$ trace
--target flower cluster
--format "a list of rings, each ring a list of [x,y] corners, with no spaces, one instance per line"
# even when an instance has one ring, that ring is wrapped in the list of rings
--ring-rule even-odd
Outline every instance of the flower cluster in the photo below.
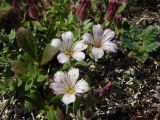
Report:
[[[107,22],[111,22],[113,18],[115,23],[115,27],[117,30],[121,29],[122,25],[122,14],[118,11],[118,7],[122,4],[122,0],[109,0],[108,8],[107,9],[105,13],[104,18]]]
[[[117,52],[118,48],[116,44],[110,40],[114,39],[115,33],[109,29],[105,29],[104,32],[102,27],[99,23],[98,25],[93,25],[92,29],[93,33],[93,38],[92,35],[89,33],[85,33],[82,38],[82,40],[75,43],[74,44],[72,40],[73,36],[72,32],[69,31],[69,32],[62,33],[62,40],[56,38],[52,39],[51,45],[56,48],[60,50],[61,52],[57,57],[58,61],[63,64],[64,63],[69,62],[70,58],[72,57],[77,60],[80,61],[84,60],[85,59],[85,55],[82,51],[86,49],[88,45],[92,45],[92,53],[95,58],[95,59],[99,59],[103,57],[104,53],[104,51]]]
[[[66,32],[62,33],[62,40],[56,38],[52,39],[51,44],[54,47],[60,50],[60,52],[57,57],[58,61],[62,64],[70,61],[71,58],[76,59],[74,60],[80,61],[84,60],[86,55],[82,51],[88,48],[91,48],[91,51],[95,59],[99,59],[103,57],[104,53],[104,51],[117,52],[118,48],[116,44],[110,40],[114,39],[115,33],[109,29],[105,29],[104,31],[102,25],[98,24],[99,25],[93,25],[92,29],[93,33],[93,37],[90,33],[86,33],[82,36],[82,40],[79,41],[74,43],[72,40],[73,39],[73,35],[71,31]],[[62,102],[67,105],[74,102],[76,98],[75,95],[79,95],[79,94],[87,92],[89,90],[89,86],[87,82],[86,81],[82,79],[78,81],[77,82],[79,75],[79,69],[77,68],[71,68],[68,73],[65,73],[61,71],[58,71],[54,76],[54,82],[50,84],[50,88],[54,91],[55,94],[61,94],[65,95],[62,98]],[[106,91],[106,89],[100,92],[104,94],[105,90]],[[90,46],[92,47],[87,47]]]

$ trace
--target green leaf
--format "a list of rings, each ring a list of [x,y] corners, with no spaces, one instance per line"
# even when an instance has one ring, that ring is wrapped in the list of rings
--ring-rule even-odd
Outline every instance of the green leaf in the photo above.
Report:
[[[157,28],[154,26],[150,26],[148,27],[142,31],[140,35],[138,36],[143,39],[144,43],[147,44],[151,43],[155,41],[155,38],[158,34],[159,33]]]
[[[73,21],[74,16],[73,15],[72,11],[71,11],[68,16],[68,22],[70,25]]]
[[[26,72],[28,69],[28,63],[24,61],[18,60],[17,60],[11,63],[11,69],[17,74]]]
[[[83,27],[84,32],[88,32],[93,25],[93,22],[90,22]]]
[[[28,80],[25,85],[25,91],[27,91],[31,89],[33,85],[33,80]]]
[[[1,83],[0,86],[0,93],[1,95],[5,95],[7,91],[6,88],[5,84]]]
[[[140,54],[136,56],[137,60],[139,61],[143,61],[143,62],[147,60],[149,56],[147,53],[143,53],[145,54]]]
[[[87,62],[83,61],[78,61],[74,64],[77,66],[87,66]]]
[[[30,101],[25,100],[24,104],[24,108],[28,111],[31,110],[33,105],[32,104]]]
[[[11,41],[15,39],[16,33],[15,29],[12,29],[9,35],[9,40]]]
[[[41,65],[47,64],[48,62],[52,60],[52,59],[58,52],[58,50],[49,44],[47,44],[43,51],[43,55],[41,61]]]
[[[33,60],[37,60],[37,47],[35,37],[33,37],[32,33],[28,30],[22,27],[18,29],[16,35],[18,45],[26,52],[31,56]]]
[[[29,64],[28,71],[27,75],[31,78],[34,79],[36,79],[39,74],[39,70],[36,65],[35,67],[33,64]]]
[[[92,19],[88,19],[83,22],[83,26],[86,26],[91,20]]]
[[[64,63],[62,69],[63,70],[68,70],[71,66],[72,65],[71,62],[67,62],[69,63]]]
[[[6,13],[7,15],[7,13],[12,7],[12,6],[3,0],[4,1],[0,1],[0,20]]]
[[[117,12],[121,12],[120,13],[124,11],[126,7],[126,3],[122,4],[118,9]]]
[[[47,77],[43,75],[39,75],[37,78],[37,82],[41,82],[45,80],[46,78]]]
[[[63,96],[64,95],[59,94],[61,95],[57,95],[53,97],[52,97],[51,101],[53,102],[57,102],[61,100]]]
[[[18,87],[20,87],[22,84],[22,80],[20,79],[17,80]]]
[[[35,30],[43,31],[47,31],[47,28],[42,25],[41,25],[39,21],[34,21],[31,23],[33,23]]]
[[[48,120],[57,120],[56,113],[56,111],[52,108],[50,108],[47,112],[47,116]]]
[[[145,51],[149,53],[154,51],[160,47],[160,43],[158,42],[154,42],[150,44],[145,46]]]
[[[80,39],[81,30],[79,28],[75,27],[72,31],[74,35],[74,37],[73,41],[78,41],[76,40]]]

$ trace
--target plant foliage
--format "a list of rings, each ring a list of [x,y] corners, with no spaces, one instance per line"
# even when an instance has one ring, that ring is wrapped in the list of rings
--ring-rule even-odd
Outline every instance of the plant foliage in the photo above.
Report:
[[[128,49],[130,53],[128,53],[132,56],[136,57],[138,61],[143,61],[147,60],[147,59],[149,56],[149,54],[155,51],[160,47],[160,44],[157,40],[156,42],[156,37],[159,33],[159,30],[154,26],[150,26],[143,30],[141,30],[137,28],[135,28],[132,26],[129,31],[126,30],[121,37],[122,43],[124,46],[124,47]]]

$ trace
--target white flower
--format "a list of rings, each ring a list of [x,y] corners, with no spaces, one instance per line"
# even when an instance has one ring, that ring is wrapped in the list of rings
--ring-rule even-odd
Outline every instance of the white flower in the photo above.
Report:
[[[73,36],[72,32],[68,31],[69,32],[62,33],[62,41],[59,39],[52,39],[51,44],[54,47],[60,50],[61,52],[57,57],[57,58],[60,64],[61,63],[65,63],[69,61],[70,59],[70,57],[72,57],[77,60],[80,61],[84,60],[85,58],[85,54],[82,52],[81,51],[86,49],[87,47],[86,43],[85,45],[82,41],[76,42],[74,45],[72,40]]]
[[[116,44],[111,41],[114,38],[115,34],[114,32],[109,29],[107,29],[103,31],[103,29],[101,25],[99,24],[97,25],[93,25],[92,29],[93,33],[94,38],[93,36],[92,38],[92,35],[89,33],[85,33],[83,36],[83,41],[84,43],[93,45],[92,49],[92,53],[95,58],[98,59],[102,58],[104,54],[104,50],[106,51],[117,52],[118,48]]]
[[[63,99],[62,97],[62,102],[67,105],[74,102],[76,98],[75,95],[77,95],[88,91],[89,89],[88,83],[84,80],[82,79],[78,81],[77,82],[79,75],[79,69],[75,68],[71,68],[73,69],[70,69],[68,73],[65,73],[61,71],[58,71],[58,72],[54,74],[54,78],[55,82],[50,84],[49,88],[50,87],[53,90],[55,94],[64,94]]]

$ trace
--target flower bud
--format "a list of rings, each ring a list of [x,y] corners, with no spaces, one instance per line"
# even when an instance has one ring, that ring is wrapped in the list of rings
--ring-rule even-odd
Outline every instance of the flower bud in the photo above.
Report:
[[[14,12],[14,13],[18,13],[19,9],[18,3],[17,0],[12,0],[12,8]]]
[[[79,5],[78,5],[76,9],[76,15],[78,20],[79,18],[79,21],[83,22],[86,18],[87,17],[87,13],[89,9],[91,6],[91,1],[89,0],[81,0]]]
[[[38,19],[39,16],[37,7],[36,6],[34,1],[32,0],[28,0],[28,6],[29,4],[28,12],[29,16],[34,19]]]
[[[108,3],[108,8],[105,14],[104,19],[108,21],[111,21],[113,18],[117,10],[119,5],[121,2],[120,0],[110,0],[109,5]]]
[[[116,13],[115,16],[115,26],[118,30],[121,29],[122,25],[122,17],[121,13]]]
[[[106,84],[102,89],[101,87],[101,90],[99,92],[99,97],[103,97],[106,92],[110,89],[111,85],[111,83]]]

